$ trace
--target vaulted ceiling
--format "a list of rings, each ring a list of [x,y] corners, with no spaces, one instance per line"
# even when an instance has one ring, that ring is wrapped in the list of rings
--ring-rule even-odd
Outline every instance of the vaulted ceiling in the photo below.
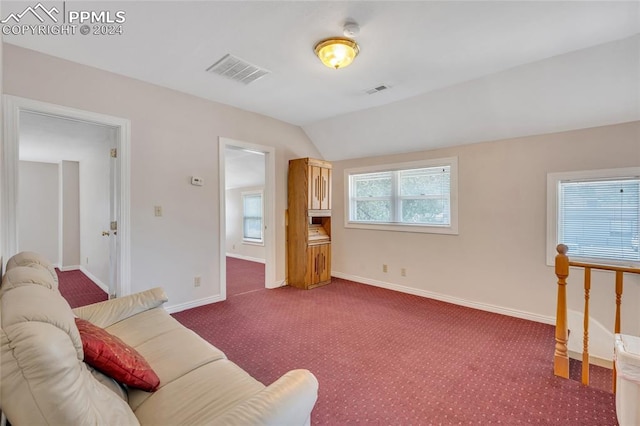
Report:
[[[464,2],[434,1],[206,1],[66,2],[66,8],[126,12],[122,35],[57,37],[3,35],[3,41],[248,110],[301,126],[326,159],[332,160],[425,149],[640,119],[640,35],[640,3],[636,1],[474,1]],[[314,55],[313,46],[324,37],[339,36],[346,21],[357,21],[361,29],[356,39],[362,51],[352,66],[337,71],[323,66]],[[228,52],[271,72],[248,86],[205,71]],[[2,2],[2,16],[22,12],[30,2]],[[390,89],[367,95],[367,89],[384,84]],[[58,4],[61,11],[63,2],[44,2],[45,7]]]

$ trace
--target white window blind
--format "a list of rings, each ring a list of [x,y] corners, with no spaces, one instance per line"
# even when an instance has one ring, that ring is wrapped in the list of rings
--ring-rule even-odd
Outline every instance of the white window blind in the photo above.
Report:
[[[627,261],[636,262],[640,261],[640,253],[638,249],[638,235],[640,219],[640,177],[603,180],[560,181],[558,189],[558,243],[566,244],[569,248],[568,255],[572,258],[582,258],[608,261]]]
[[[256,242],[263,242],[263,231],[262,218],[263,214],[262,193],[248,193],[243,195],[243,238],[245,241]]]

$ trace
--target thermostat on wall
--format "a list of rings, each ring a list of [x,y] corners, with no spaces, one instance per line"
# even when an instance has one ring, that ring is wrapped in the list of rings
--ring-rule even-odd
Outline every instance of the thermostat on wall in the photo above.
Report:
[[[202,178],[193,176],[191,178],[191,184],[197,186],[202,186],[204,185],[204,181]]]

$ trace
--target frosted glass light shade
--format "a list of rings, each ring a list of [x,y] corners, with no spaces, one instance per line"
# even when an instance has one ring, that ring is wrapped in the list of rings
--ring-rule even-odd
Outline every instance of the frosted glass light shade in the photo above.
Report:
[[[359,52],[359,47],[355,41],[345,38],[331,38],[319,42],[315,47],[314,51],[323,64],[328,67],[336,69],[343,68],[351,64]]]

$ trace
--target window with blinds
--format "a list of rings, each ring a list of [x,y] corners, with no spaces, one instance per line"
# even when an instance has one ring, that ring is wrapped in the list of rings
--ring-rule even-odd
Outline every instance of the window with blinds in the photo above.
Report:
[[[632,262],[639,262],[638,238],[640,218],[640,177],[594,180],[572,180],[560,181],[558,185],[558,242],[569,246],[569,257],[574,258],[583,258],[593,260]]]
[[[444,229],[443,233],[457,233],[457,227],[455,210],[457,197],[456,191],[457,186],[453,185],[457,162],[455,158],[438,161],[433,160],[393,165],[388,165],[386,169],[379,167],[373,170],[347,171],[348,179],[348,214],[347,227],[364,227],[371,224],[373,229],[411,231],[410,227],[431,227]],[[385,228],[375,228],[376,225],[389,225]],[[392,228],[388,226],[397,226],[406,228]],[[419,230],[418,232],[431,232],[428,230]]]
[[[262,191],[257,192],[248,192],[242,193],[243,205],[243,241],[253,243],[263,243],[263,210]]]

